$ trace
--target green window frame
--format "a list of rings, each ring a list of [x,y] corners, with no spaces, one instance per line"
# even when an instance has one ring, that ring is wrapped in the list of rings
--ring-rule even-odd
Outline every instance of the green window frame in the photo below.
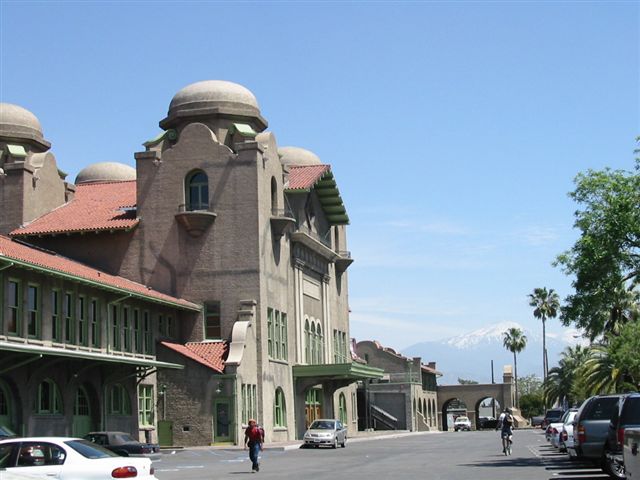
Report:
[[[53,415],[62,414],[62,399],[57,384],[51,379],[46,378],[37,386],[37,393],[35,399],[34,412],[38,415]]]
[[[88,345],[87,317],[87,313],[86,311],[87,305],[85,296],[78,296],[78,344],[84,346]]]
[[[275,310],[274,327],[274,356],[277,360],[281,358],[280,330],[280,312]]]
[[[286,416],[286,406],[284,394],[283,390],[279,387],[275,391],[274,414],[274,427],[287,427]]]
[[[101,326],[99,304],[97,298],[91,298],[89,305],[88,315],[90,338],[90,343],[92,347],[100,348],[100,334]]]
[[[344,424],[346,424],[348,420],[348,415],[346,399],[344,393],[340,393],[339,398],[339,417],[338,417],[340,421]]]
[[[273,316],[274,312],[272,308],[267,308],[267,319],[268,341],[268,353],[269,357],[273,357],[274,352],[273,345],[274,332],[273,331],[274,326],[273,323]]]
[[[287,313],[281,313],[281,332],[280,336],[281,340],[281,359],[287,361],[288,359],[288,336],[287,317]]]
[[[159,313],[157,317],[158,321],[158,332],[159,336],[164,336],[165,334],[165,322],[164,315]]]
[[[126,389],[120,384],[115,384],[110,387],[109,404],[109,415],[131,415],[131,407],[130,398]]]
[[[63,299],[63,306],[64,342],[67,343],[75,343],[75,322],[74,301],[74,297],[72,292],[65,292]]]
[[[305,363],[310,364],[312,363],[311,356],[311,336],[310,323],[308,319],[306,319],[305,322],[304,336],[305,358]]]
[[[131,352],[131,333],[130,310],[130,306],[123,306],[122,311],[122,322],[123,344],[123,351]]]
[[[60,312],[61,308],[61,300],[60,291],[54,288],[51,292],[51,328],[52,340],[58,342],[62,341],[62,328]]]
[[[191,211],[204,210],[208,210],[209,204],[208,177],[204,171],[200,170],[196,170],[189,173],[185,180],[185,198],[186,210]]]
[[[15,336],[19,335],[21,330],[22,304],[22,289],[20,280],[9,278],[7,286],[7,294],[8,300],[7,305],[8,313],[6,327],[6,334]]]
[[[41,334],[41,297],[40,293],[41,291],[39,285],[33,284],[27,284],[27,316],[26,320],[27,324],[27,336],[30,338],[40,338]]]
[[[205,302],[205,339],[210,339],[219,340],[222,338],[221,319],[221,303],[218,301]]]
[[[174,336],[174,320],[173,316],[168,315],[166,319],[166,335],[171,338],[175,337]]]
[[[119,319],[119,309],[118,305],[111,305],[110,313],[111,317],[112,335],[112,340],[111,345],[114,350],[121,350],[121,333]]]
[[[138,403],[139,425],[144,426],[154,426],[154,412],[153,389],[153,385],[140,385],[138,391]]]
[[[143,348],[143,336],[141,331],[140,318],[140,311],[137,309],[133,309],[133,341],[134,349],[136,353],[144,353]]]
[[[153,355],[154,349],[153,331],[151,327],[151,317],[149,311],[143,311],[143,324],[144,344],[144,348],[145,354],[149,355]]]
[[[248,417],[247,413],[248,409],[247,389],[247,385],[243,383],[241,386],[241,422],[246,425],[248,422]]]

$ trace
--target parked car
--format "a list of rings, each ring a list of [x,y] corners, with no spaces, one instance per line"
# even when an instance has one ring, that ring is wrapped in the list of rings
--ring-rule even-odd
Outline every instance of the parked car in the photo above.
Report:
[[[160,457],[160,450],[158,444],[144,443],[140,442],[127,433],[123,432],[115,432],[106,431],[102,432],[91,432],[83,438],[102,446],[112,451],[121,456],[143,456],[155,459]]]
[[[480,416],[478,419],[477,429],[495,429],[497,426],[497,419],[491,416]]]
[[[541,428],[545,431],[550,423],[559,422],[562,417],[564,413],[564,409],[557,408],[553,409],[547,410],[542,423]]]
[[[567,417],[560,433],[560,450],[569,453],[570,457],[574,460],[575,456],[572,457],[570,452],[574,447],[574,431],[575,419],[579,410],[571,410],[569,416]]]
[[[29,478],[55,478],[59,480],[111,480],[115,478],[135,478],[139,480],[156,480],[150,458],[123,458],[111,451],[83,439],[63,437],[26,437],[0,440],[0,469],[2,477]]]
[[[579,458],[588,459],[601,466],[605,457],[605,448],[608,438],[608,434],[609,424],[618,411],[618,407],[620,400],[625,396],[622,394],[614,394],[612,395],[605,395],[593,396],[586,400],[580,408],[574,422],[574,446],[570,454]]]
[[[533,416],[530,421],[532,427],[541,427],[544,421],[544,416],[540,415],[541,416]]]
[[[347,430],[340,420],[333,419],[318,419],[313,422],[305,433],[303,438],[305,446],[312,446],[317,447],[323,445],[327,445],[336,448],[339,443],[342,448],[346,447],[347,437]]]
[[[623,454],[626,476],[627,480],[640,480],[640,454],[639,450],[640,446],[640,428],[630,428],[625,430],[625,438],[623,450]]]
[[[625,479],[625,468],[623,456],[624,435],[627,428],[640,428],[640,393],[630,394],[622,399],[619,404],[619,408],[609,424],[608,437],[605,448],[605,456],[603,468],[607,474],[613,478],[621,479]]]
[[[459,416],[455,419],[454,424],[454,429],[456,432],[460,430],[472,431],[471,430],[471,423],[468,417],[466,416]]]
[[[561,447],[560,443],[561,441],[561,434],[563,427],[569,416],[572,412],[577,412],[577,408],[572,410],[567,410],[563,415],[559,422],[551,423],[548,427],[548,429],[551,429],[550,439],[549,440],[553,447],[560,449]]]

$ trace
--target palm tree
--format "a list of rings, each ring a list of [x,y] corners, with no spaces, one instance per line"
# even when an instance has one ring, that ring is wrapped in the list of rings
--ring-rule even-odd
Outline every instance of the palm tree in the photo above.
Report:
[[[574,347],[568,347],[561,353],[561,357],[557,366],[549,370],[546,382],[544,384],[544,390],[545,402],[549,405],[553,404],[557,401],[562,405],[568,404],[570,405],[579,403],[586,397],[583,369],[587,359],[589,358],[590,350],[579,345]]]
[[[558,294],[552,289],[545,288],[535,288],[532,294],[529,294],[529,305],[534,307],[534,316],[538,319],[542,319],[543,331],[543,381],[545,381],[548,373],[548,364],[546,346],[546,334],[545,323],[547,318],[556,318],[560,304]]]
[[[522,330],[518,328],[512,327],[503,333],[503,346],[508,350],[512,352],[514,357],[515,394],[517,408],[519,406],[518,385],[517,362],[517,358],[516,354],[521,352],[526,347],[527,339]]]

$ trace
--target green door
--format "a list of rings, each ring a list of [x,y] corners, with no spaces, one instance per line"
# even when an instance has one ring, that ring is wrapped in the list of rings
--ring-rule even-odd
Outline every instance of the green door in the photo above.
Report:
[[[74,412],[72,428],[74,437],[82,437],[93,430],[92,425],[91,413],[89,401],[89,398],[86,391],[83,387],[79,387],[76,393],[76,397],[74,407]]]
[[[233,426],[233,416],[230,407],[230,402],[226,399],[216,399],[214,403],[214,416],[213,420],[214,426],[214,437],[213,439],[214,443],[226,443],[231,441],[232,430]]]
[[[173,444],[172,434],[173,430],[173,422],[168,420],[158,420],[158,441],[159,445],[163,447],[168,446],[172,446]]]

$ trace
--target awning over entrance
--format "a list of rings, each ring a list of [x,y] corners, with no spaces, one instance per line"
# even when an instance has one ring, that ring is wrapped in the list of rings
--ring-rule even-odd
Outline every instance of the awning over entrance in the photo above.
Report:
[[[383,377],[384,371],[381,369],[372,367],[358,363],[344,363],[340,364],[325,364],[303,365],[297,365],[293,366],[293,377],[296,379],[301,378],[315,378],[320,382],[330,380],[349,380],[353,381],[369,379],[379,379]]]
[[[183,369],[183,365],[159,361],[142,357],[127,356],[67,349],[16,343],[0,341],[0,352],[6,351],[46,356],[65,357],[77,359],[126,364],[144,367]]]

